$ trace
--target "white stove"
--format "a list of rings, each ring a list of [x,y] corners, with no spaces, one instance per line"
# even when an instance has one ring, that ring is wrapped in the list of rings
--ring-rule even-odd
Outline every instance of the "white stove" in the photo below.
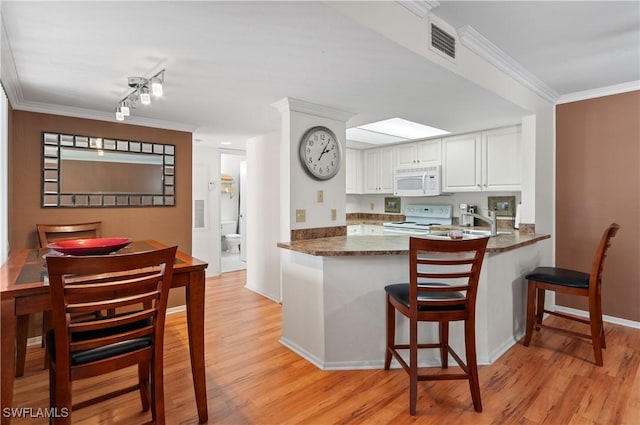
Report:
[[[430,231],[430,226],[450,226],[452,222],[453,205],[408,205],[405,209],[405,221],[387,222],[383,223],[384,233],[390,233],[420,235],[428,235]]]

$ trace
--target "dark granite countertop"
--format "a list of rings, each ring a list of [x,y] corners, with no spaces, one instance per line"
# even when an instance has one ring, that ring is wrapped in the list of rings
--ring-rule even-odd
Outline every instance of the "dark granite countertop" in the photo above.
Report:
[[[409,253],[409,235],[349,235],[333,237],[310,239],[288,242],[281,242],[277,244],[278,247],[315,256],[348,256],[371,255],[404,255]],[[521,233],[515,229],[508,234],[503,234],[490,238],[487,247],[487,253],[500,253],[535,243],[551,237],[547,234],[541,234]]]

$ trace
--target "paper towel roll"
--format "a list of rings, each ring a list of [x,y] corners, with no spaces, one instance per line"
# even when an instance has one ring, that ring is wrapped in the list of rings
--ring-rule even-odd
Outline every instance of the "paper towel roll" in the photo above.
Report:
[[[516,209],[514,221],[514,226],[513,224],[514,229],[519,229],[521,217],[520,214],[521,207],[521,203],[519,203],[516,205]]]

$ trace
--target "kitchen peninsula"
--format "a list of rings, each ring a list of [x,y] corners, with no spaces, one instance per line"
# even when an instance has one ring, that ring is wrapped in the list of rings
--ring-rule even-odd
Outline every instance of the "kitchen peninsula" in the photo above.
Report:
[[[280,243],[282,279],[282,343],[322,369],[351,369],[382,368],[385,348],[385,295],[384,286],[391,283],[408,282],[408,235],[350,235]],[[478,363],[491,364],[524,334],[526,297],[526,283],[523,276],[542,262],[542,244],[550,243],[548,235],[522,233],[515,231],[490,238],[480,278],[476,309],[476,332]],[[462,323],[452,323],[450,340],[455,351],[464,352]],[[437,341],[437,325],[426,323],[418,327],[422,340]],[[399,317],[397,321],[397,335],[408,338],[408,321]],[[421,364],[439,364],[436,350],[429,350],[428,357],[421,359]]]

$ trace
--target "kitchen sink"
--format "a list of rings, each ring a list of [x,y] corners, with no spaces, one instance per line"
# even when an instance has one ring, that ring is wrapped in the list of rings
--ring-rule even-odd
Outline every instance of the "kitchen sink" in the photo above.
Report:
[[[437,231],[433,232],[433,231],[428,234],[424,236],[427,238],[452,240],[452,239],[449,235],[449,231]],[[488,236],[488,235],[467,234],[463,233],[462,241],[463,240],[476,239]]]
[[[474,239],[482,238],[491,236],[491,230],[486,230],[465,229],[461,230],[463,235],[463,240]],[[441,239],[451,239],[449,235],[449,231],[432,231],[428,234],[424,236],[428,238]],[[498,236],[505,234],[511,234],[511,232],[503,232],[499,231],[497,235]]]
[[[487,236],[491,236],[491,231],[489,230],[482,230],[468,229],[464,229],[466,230],[462,230],[463,234],[474,235]],[[511,232],[499,231],[498,230],[497,235],[497,236],[502,235],[511,234]]]

